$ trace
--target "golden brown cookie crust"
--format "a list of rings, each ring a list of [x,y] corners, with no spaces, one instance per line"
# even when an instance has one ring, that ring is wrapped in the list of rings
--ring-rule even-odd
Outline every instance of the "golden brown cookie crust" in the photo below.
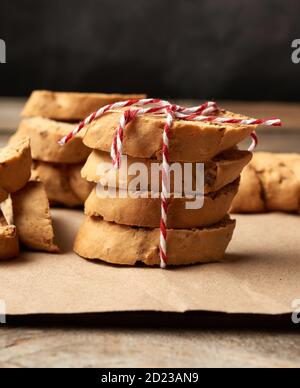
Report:
[[[12,199],[14,212],[14,221],[17,228],[21,243],[30,249],[54,253],[55,252],[59,252],[59,248],[54,243],[54,234],[50,212],[49,203],[43,184],[40,182],[30,181],[23,189],[12,195]]]
[[[76,238],[74,249],[77,254],[88,259],[95,259],[115,264],[133,266],[138,262],[142,262],[150,266],[159,265],[160,261],[159,256],[159,229],[152,229],[134,228],[107,222],[100,219],[87,217],[80,229]],[[218,224],[209,228],[186,230],[169,230],[167,242],[168,246],[168,251],[169,265],[183,265],[199,263],[215,262],[223,260],[226,249],[232,237],[236,222],[229,219],[226,219]]]
[[[108,104],[109,104],[134,98],[135,99],[139,99],[147,97],[143,94],[128,94],[130,95],[116,94],[92,93],[58,92],[43,90],[33,91],[24,108],[22,114],[23,117],[30,117],[39,116],[55,120],[70,121],[79,121],[87,117],[91,113]]]
[[[62,146],[58,144],[59,140],[70,132],[75,128],[75,124],[64,123],[39,117],[33,117],[35,118],[24,119],[22,120],[16,133],[11,139],[11,143],[26,136],[30,138],[31,144],[32,158],[36,160],[53,163],[72,164],[82,163],[85,162],[91,150],[85,146],[82,141],[84,133],[80,133],[70,142]]]
[[[252,156],[251,152],[232,149],[221,154],[217,157],[205,164],[205,185],[204,190],[205,194],[217,191],[238,179],[244,167],[250,162]],[[105,152],[94,150],[89,157],[81,172],[83,178],[91,182],[97,183],[101,180],[102,184],[123,189],[127,189],[134,176],[128,175],[124,162],[121,166],[121,170],[117,171],[111,167],[112,165],[111,158],[109,154]],[[151,163],[157,163],[157,160],[133,158],[127,157],[127,163],[128,169],[134,163],[142,163],[146,168],[151,183]],[[171,175],[171,188],[174,184],[173,175]],[[107,164],[107,170],[99,167]],[[195,174],[193,174],[193,185],[196,180]],[[146,188],[151,192],[151,184]],[[109,184],[110,181],[117,184]]]
[[[17,141],[13,144],[9,145],[4,148],[0,149],[0,202],[4,201],[8,196],[8,195],[17,191],[24,187],[30,178],[31,172],[32,157],[31,156],[30,142],[28,138],[24,138]]]
[[[223,151],[231,148],[239,143],[246,138],[255,130],[256,126],[248,126],[232,124],[215,124],[207,122],[186,121],[176,119],[174,122],[171,130],[169,151],[170,151],[170,161],[201,162],[205,162],[210,160]],[[123,154],[136,158],[148,158],[161,160],[162,148],[162,137],[165,120],[163,116],[148,115],[138,117],[126,126],[124,133],[123,146]],[[110,152],[116,128],[117,128],[122,114],[122,110],[109,112],[97,120],[88,125],[86,133],[84,137],[84,144],[90,148],[106,152]],[[225,117],[244,118],[244,117],[230,112],[222,111],[219,114]]]
[[[114,222],[118,224],[133,226],[155,228],[159,228],[161,219],[161,198],[151,198],[151,193],[147,193],[148,198],[133,198],[131,197],[125,198],[121,196],[128,193],[120,190],[116,192],[118,198],[108,198],[107,194],[102,190],[95,188],[90,195],[85,204],[85,214],[89,216],[102,217],[106,221]],[[191,202],[185,198],[170,198],[168,210],[168,228],[173,229],[187,229],[204,227],[218,223],[225,217],[229,210],[233,200],[238,190],[239,180],[238,180],[219,191],[205,196],[203,208],[197,209],[186,209],[186,202]]]

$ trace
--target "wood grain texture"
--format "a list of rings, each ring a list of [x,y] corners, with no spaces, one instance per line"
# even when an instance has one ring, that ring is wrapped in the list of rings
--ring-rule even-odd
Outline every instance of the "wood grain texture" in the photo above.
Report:
[[[74,328],[69,327],[57,328],[12,328],[0,326],[0,367],[148,367],[291,367],[300,367],[300,338],[297,334],[290,332],[226,330],[148,329],[118,329]],[[250,104],[229,102],[224,105],[230,109],[254,116],[277,115],[286,122],[286,131],[265,131],[261,137],[261,149],[273,151],[299,151],[300,139],[300,105],[296,104],[287,105],[281,104]],[[0,146],[6,142],[10,133],[16,128],[19,120],[18,115],[23,104],[23,100],[0,99]]]
[[[0,367],[101,367],[105,368],[114,367],[224,367],[249,367],[292,368],[300,366],[300,337],[289,333],[241,332],[237,330],[228,332],[212,330],[203,331],[195,330],[184,330],[110,329],[74,329],[70,328],[26,329],[2,328],[0,332]]]

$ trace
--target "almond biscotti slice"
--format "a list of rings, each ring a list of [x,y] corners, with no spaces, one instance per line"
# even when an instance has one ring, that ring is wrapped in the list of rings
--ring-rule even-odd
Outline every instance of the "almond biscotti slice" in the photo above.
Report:
[[[250,135],[258,126],[252,125],[224,124],[218,124],[210,122],[188,121],[177,119],[173,123],[170,133],[169,153],[171,162],[207,162],[222,152],[235,146]],[[123,137],[123,154],[136,158],[162,159],[163,131],[165,126],[166,120],[163,115],[146,115],[137,117],[126,126]],[[83,140],[84,144],[90,148],[106,152],[110,152],[116,129],[124,112],[122,109],[109,112],[86,126],[86,133]],[[246,117],[226,111],[221,110],[218,116],[237,119],[245,119]]]
[[[109,104],[130,99],[139,99],[147,97],[143,94],[115,94],[93,93],[56,92],[44,90],[33,91],[22,112],[22,117],[28,117],[39,116],[56,120],[69,121],[78,121],[84,119],[91,113],[108,104]]]
[[[30,137],[32,158],[36,160],[53,163],[70,164],[76,164],[85,162],[90,153],[90,149],[84,145],[82,141],[84,133],[80,133],[70,142],[63,147],[58,143],[60,139],[66,135],[74,129],[75,124],[64,123],[40,117],[35,117],[22,120],[16,133],[12,137],[10,141],[12,143],[25,136]]]
[[[83,205],[84,201],[88,196],[93,187],[91,183],[81,178],[81,181],[77,180],[79,173],[76,173],[76,169],[80,172],[82,165],[71,166],[34,161],[33,165],[32,178],[43,182],[45,187],[48,198],[52,206],[61,205],[68,207],[78,207]],[[74,190],[75,185],[76,189]]]
[[[102,217],[106,221],[114,222],[118,224],[142,227],[159,228],[161,220],[161,200],[159,196],[152,198],[150,192],[143,193],[143,198],[141,198],[140,193],[129,193],[124,190],[120,190],[116,191],[116,198],[109,197],[106,189],[98,186],[92,191],[85,204],[85,214],[89,216]],[[198,198],[198,208],[190,209],[185,207],[188,203],[196,208],[197,204],[197,199],[177,198],[173,196],[169,199],[168,214],[168,228],[173,229],[187,229],[203,227],[216,224],[222,220],[228,213],[239,186],[239,179],[233,183],[228,185],[217,192],[206,195],[203,199],[203,207],[200,203],[200,198]]]
[[[263,196],[262,184],[253,166],[251,165],[246,166],[241,176],[241,180],[239,190],[233,201],[231,211],[233,213],[261,213],[266,211],[265,202]]]
[[[42,182],[30,181],[24,188],[12,195],[12,199],[14,218],[14,222],[17,228],[20,240],[23,245],[30,249],[54,253],[59,252],[59,248],[54,244],[54,234],[47,195]]]
[[[74,249],[77,254],[83,258],[95,260],[101,260],[109,263],[132,266],[139,262],[142,262],[150,266],[159,265],[160,261],[159,247],[160,233],[160,229],[155,229],[135,228],[118,224],[107,222],[99,218],[87,217],[80,229],[76,238]],[[201,263],[214,262],[224,260],[225,251],[232,238],[233,232],[235,228],[235,221],[225,218],[222,222],[207,228],[194,229],[168,230],[168,236],[167,240],[168,250],[168,264],[173,266]]]
[[[233,203],[232,212],[251,212],[276,211],[299,212],[300,208],[300,155],[292,154],[283,154],[263,153],[255,153],[252,162],[248,165],[242,174],[240,189]]]
[[[158,164],[158,160],[127,157],[127,163],[122,162],[120,170],[112,168],[110,153],[94,150],[89,157],[81,172],[83,178],[90,182],[97,183],[101,182],[102,185],[128,190],[130,183],[137,175],[127,173],[132,169],[134,164],[140,164],[146,167],[148,177],[148,185],[147,189],[151,191],[152,172],[153,163]],[[205,182],[204,193],[207,194],[211,192],[215,192],[238,179],[243,169],[250,161],[252,157],[251,153],[247,151],[242,151],[235,149],[231,149],[222,153],[210,161],[206,162],[204,166],[204,178]],[[195,187],[196,177],[196,169],[193,165],[193,187]],[[171,182],[170,186],[174,187],[174,177],[171,173]],[[158,178],[159,189],[161,192],[161,180]],[[184,181],[181,186],[184,187]]]
[[[80,165],[71,165],[73,166],[68,166],[67,171],[70,186],[72,190],[76,196],[81,202],[81,204],[84,204],[93,189],[95,185],[93,182],[90,182],[82,178],[81,173],[82,167],[84,166]]]
[[[31,173],[31,168],[32,160],[30,146],[30,142],[28,138],[23,138],[8,146],[4,148],[0,149],[0,202],[4,201],[8,196],[8,195],[21,189],[28,181],[30,177]]]
[[[263,192],[263,196],[265,200],[267,210],[272,211],[280,210],[290,212],[295,211],[299,209],[300,191],[300,181],[298,180],[293,168],[292,164],[285,160],[285,158],[279,154],[265,153],[257,153],[253,161],[253,165],[257,173],[262,184]]]

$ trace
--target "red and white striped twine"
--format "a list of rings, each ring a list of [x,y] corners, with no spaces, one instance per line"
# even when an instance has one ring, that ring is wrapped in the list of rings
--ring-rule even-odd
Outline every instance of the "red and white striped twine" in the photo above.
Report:
[[[162,157],[163,161],[162,178],[161,208],[160,236],[160,264],[161,268],[166,268],[167,262],[167,224],[168,204],[169,206],[168,197],[169,194],[168,189],[169,185],[170,165],[169,151],[170,133],[171,128],[173,124],[174,114],[170,106],[165,110],[167,115],[166,122],[164,127],[163,136],[163,144]]]
[[[59,141],[61,145],[65,144],[75,136],[87,125],[98,119],[106,113],[121,108],[128,108],[122,115],[117,129],[115,133],[111,149],[111,156],[113,164],[115,168],[120,168],[122,155],[124,131],[127,125],[137,117],[149,114],[164,114],[166,117],[166,123],[163,132],[163,148],[162,152],[163,164],[162,182],[161,205],[160,244],[160,264],[161,268],[166,268],[168,260],[167,251],[167,224],[169,188],[170,163],[169,148],[171,129],[175,118],[178,119],[192,121],[199,121],[222,124],[257,125],[278,126],[282,125],[281,120],[276,118],[268,119],[239,119],[216,116],[221,111],[215,102],[207,102],[200,106],[185,108],[160,99],[133,99],[131,100],[114,103],[106,106],[93,113],[84,120],[69,134]],[[258,143],[258,138],[255,130],[251,135],[253,141],[248,151],[253,151]]]

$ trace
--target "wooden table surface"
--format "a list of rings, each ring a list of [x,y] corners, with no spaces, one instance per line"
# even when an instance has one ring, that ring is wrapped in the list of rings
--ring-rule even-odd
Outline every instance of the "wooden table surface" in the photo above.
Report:
[[[183,327],[180,323],[175,327],[151,328],[141,325],[137,328],[123,327],[121,321],[118,327],[101,326],[96,327],[60,325],[53,323],[47,326],[36,324],[34,320],[29,324],[14,326],[0,325],[0,367],[300,367],[300,342],[299,329],[287,330],[255,328],[250,330],[244,327],[239,329],[239,322],[232,319],[231,328],[210,329],[210,325],[190,328]],[[277,116],[283,119],[285,126],[281,129],[261,129],[260,150],[291,152],[299,152],[300,138],[300,104],[223,102],[223,107],[255,117]],[[0,98],[0,145],[4,144],[17,125],[24,100]]]

